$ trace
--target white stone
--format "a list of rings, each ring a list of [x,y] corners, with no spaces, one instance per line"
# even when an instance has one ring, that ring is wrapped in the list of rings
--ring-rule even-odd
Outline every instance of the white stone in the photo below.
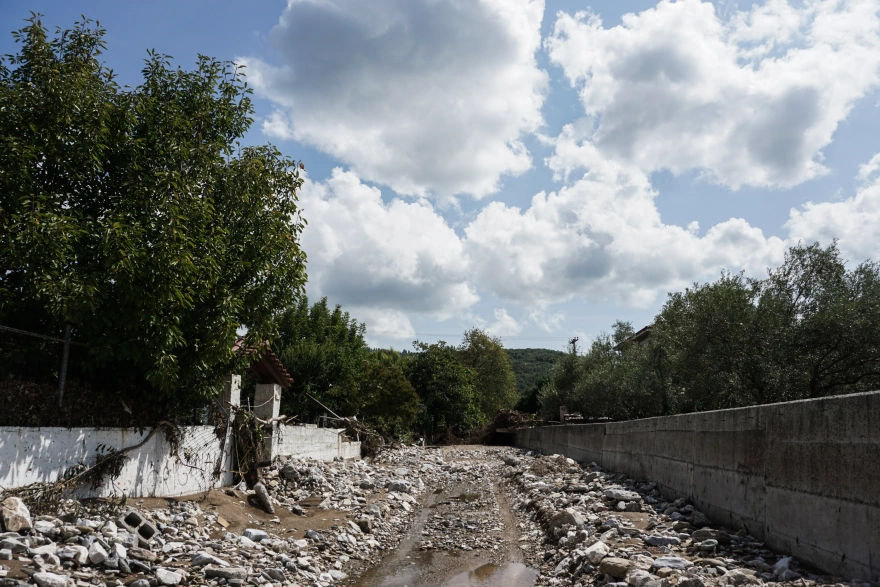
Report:
[[[21,499],[17,497],[9,497],[0,504],[0,519],[4,528],[8,532],[18,532],[29,529],[33,526],[29,510]]]
[[[108,553],[99,542],[94,542],[89,548],[88,557],[90,562],[96,565],[104,562],[108,557]]]
[[[163,568],[158,568],[155,572],[156,579],[158,580],[159,584],[170,587],[178,585],[183,579],[181,575]]]
[[[40,587],[67,587],[67,576],[44,572],[38,572],[33,575],[34,582]]]
[[[599,563],[610,551],[608,546],[603,541],[598,541],[585,550],[585,555],[589,562],[595,565]]]

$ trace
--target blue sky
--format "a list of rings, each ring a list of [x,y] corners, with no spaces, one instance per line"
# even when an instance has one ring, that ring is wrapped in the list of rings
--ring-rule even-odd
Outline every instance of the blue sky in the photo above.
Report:
[[[301,0],[242,3],[197,1],[144,3],[36,1],[0,4],[0,53],[16,51],[9,31],[20,27],[30,11],[43,13],[46,25],[69,27],[83,14],[107,28],[105,60],[123,83],[137,85],[146,49],[154,48],[190,68],[199,53],[245,63],[255,93],[256,120],[246,141],[272,144],[306,164],[309,178],[300,198],[309,225],[302,241],[309,258],[309,296],[326,295],[366,323],[371,344],[407,347],[413,339],[457,341],[466,328],[480,326],[501,337],[507,346],[561,348],[572,335],[586,341],[622,318],[638,328],[650,322],[670,291],[713,278],[725,269],[759,275],[778,263],[791,243],[838,240],[851,264],[878,256],[880,117],[880,3],[876,0],[592,2],[521,0]]]

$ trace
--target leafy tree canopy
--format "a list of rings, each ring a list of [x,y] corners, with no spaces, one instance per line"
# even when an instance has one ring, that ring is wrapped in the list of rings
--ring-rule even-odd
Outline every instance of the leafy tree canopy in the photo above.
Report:
[[[68,322],[74,324],[74,338],[88,345],[87,376],[117,389],[147,388],[160,397],[204,396],[214,391],[218,380],[237,364],[231,348],[241,325],[254,343],[275,338],[277,318],[304,289],[306,260],[298,242],[304,224],[297,207],[297,192],[302,182],[296,164],[271,146],[241,147],[238,142],[252,123],[253,110],[243,75],[236,65],[199,56],[195,70],[174,69],[166,56],[149,51],[143,70],[143,82],[134,89],[117,86],[112,72],[101,63],[105,31],[89,20],[50,36],[35,14],[26,27],[14,34],[21,50],[0,62],[0,323],[57,336]]]
[[[481,422],[480,405],[474,383],[476,372],[460,363],[456,349],[442,341],[435,344],[428,344],[416,341],[413,345],[418,352],[406,362],[406,376],[418,394],[424,407],[421,426],[430,435],[443,429],[466,430],[474,427]]]
[[[657,317],[648,343],[617,345],[633,334],[631,324],[616,322],[614,335],[601,335],[583,357],[571,352],[554,366],[549,380],[539,394],[545,416],[556,417],[560,404],[591,417],[634,418],[673,413],[727,408],[872,390],[880,387],[880,266],[869,260],[848,271],[835,244],[824,248],[817,244],[790,247],[782,266],[770,271],[766,279],[749,279],[740,274],[725,273],[714,283],[696,284],[682,292],[672,294]]]
[[[311,306],[307,297],[302,295],[294,307],[289,309],[280,320],[278,340],[273,349],[293,379],[293,386],[282,395],[282,412],[289,415],[298,415],[306,421],[310,421],[316,416],[324,414],[325,410],[306,397],[304,393],[309,393],[340,416],[356,415],[358,408],[358,386],[369,351],[364,339],[365,325],[358,322],[338,305],[331,309],[325,296]]]
[[[493,418],[501,409],[510,408],[520,399],[516,387],[516,381],[509,357],[500,340],[479,329],[475,328],[465,332],[458,354],[462,364],[475,372],[474,382],[483,419],[488,420]]]

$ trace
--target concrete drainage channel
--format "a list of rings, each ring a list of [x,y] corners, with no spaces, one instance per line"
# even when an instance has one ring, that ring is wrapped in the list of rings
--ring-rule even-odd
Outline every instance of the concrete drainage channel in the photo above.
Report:
[[[384,453],[376,462],[352,461],[323,463],[302,458],[277,463],[264,471],[264,481],[276,511],[273,515],[253,507],[242,491],[216,490],[191,498],[135,500],[133,509],[111,519],[77,513],[33,517],[10,502],[1,511],[7,532],[0,534],[0,587],[97,587],[203,585],[210,587],[277,587],[350,585],[355,587],[504,586],[700,587],[787,584],[803,587],[841,582],[766,548],[743,529],[712,528],[704,516],[683,500],[665,501],[652,483],[608,472],[558,456],[540,456],[515,449],[472,446],[429,449],[411,447]]]

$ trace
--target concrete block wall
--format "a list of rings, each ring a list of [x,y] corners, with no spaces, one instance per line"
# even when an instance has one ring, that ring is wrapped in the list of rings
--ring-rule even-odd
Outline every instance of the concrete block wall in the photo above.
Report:
[[[360,458],[360,442],[346,441],[342,438],[343,429],[319,428],[313,424],[303,425],[286,425],[278,427],[277,455],[312,458],[318,460],[329,461],[337,457],[345,459]]]
[[[171,450],[162,433],[157,433],[143,446],[128,453],[129,460],[116,480],[108,480],[94,491],[85,486],[78,497],[111,496],[125,494],[130,497],[177,496],[192,494],[207,490],[215,484],[213,473],[221,454],[221,443],[211,426],[186,427],[179,449],[179,459],[172,455]],[[72,429],[50,427],[32,428],[0,427],[0,487],[9,488],[24,486],[36,482],[55,482],[66,471],[80,463],[91,465],[100,453],[100,445],[117,449],[138,444],[149,434],[149,430],[76,428]]]
[[[686,496],[712,520],[738,529],[742,525],[773,548],[789,553],[829,573],[857,579],[880,581],[880,391],[793,402],[614,423],[555,426],[518,430],[514,442],[521,447],[562,454],[582,462],[596,462],[606,469],[623,472],[633,477],[654,481],[667,496]]]

